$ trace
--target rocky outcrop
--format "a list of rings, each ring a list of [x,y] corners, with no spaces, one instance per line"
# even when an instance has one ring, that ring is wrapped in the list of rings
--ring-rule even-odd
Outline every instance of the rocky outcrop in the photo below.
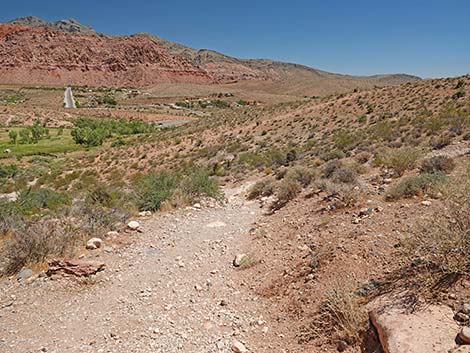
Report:
[[[203,70],[182,57],[178,57],[170,53],[164,48],[148,38],[139,35],[124,37],[111,37],[100,35],[82,35],[78,36],[44,27],[29,27],[10,25],[0,25],[0,83],[60,85],[121,86],[144,86],[167,82],[202,82],[206,83],[216,81]]]
[[[14,24],[18,25],[36,27],[47,27],[58,30],[68,32],[74,34],[92,34],[96,33],[93,28],[83,25],[74,19],[61,20],[54,22],[48,22],[40,18],[33,16],[28,16],[15,19],[9,22],[10,24]]]
[[[470,347],[466,346],[458,346],[456,339],[461,329],[459,325],[453,320],[453,310],[446,306],[430,306],[423,310],[408,314],[400,310],[396,309],[381,311],[374,311],[370,313],[370,318],[372,323],[377,330],[379,338],[385,353],[438,353],[456,351],[470,353]]]

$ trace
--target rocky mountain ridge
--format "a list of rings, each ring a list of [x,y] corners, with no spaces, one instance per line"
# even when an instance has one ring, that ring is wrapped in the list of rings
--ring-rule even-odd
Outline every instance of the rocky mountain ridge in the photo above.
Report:
[[[369,88],[416,81],[418,77],[400,74],[363,77],[335,74],[297,64],[286,63],[265,59],[237,59],[212,50],[199,50],[171,42],[149,34],[139,34],[127,36],[111,36],[96,33],[92,28],[82,25],[73,19],[54,22],[48,22],[36,17],[30,16],[14,20],[7,24],[0,24],[0,83],[60,85],[118,86],[139,87],[150,86],[162,83],[228,83],[240,81],[249,81],[262,83],[263,89],[282,92],[290,85],[289,90],[300,96],[350,91],[356,88]]]

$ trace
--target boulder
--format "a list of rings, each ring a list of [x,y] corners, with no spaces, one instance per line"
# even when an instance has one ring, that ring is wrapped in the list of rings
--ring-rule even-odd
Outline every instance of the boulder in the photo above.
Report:
[[[413,313],[406,313],[398,309],[387,309],[377,310],[370,313],[370,318],[372,323],[377,330],[381,344],[385,353],[440,353],[453,351],[458,348],[456,338],[460,330],[459,326],[453,319],[454,313],[448,306],[440,306],[434,305]],[[457,351],[462,352],[470,352],[470,346],[468,350],[464,350],[468,347],[462,347]]]

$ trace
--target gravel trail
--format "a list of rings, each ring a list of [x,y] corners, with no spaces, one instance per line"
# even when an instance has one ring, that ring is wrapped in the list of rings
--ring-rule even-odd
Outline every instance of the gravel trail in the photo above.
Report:
[[[232,193],[229,204],[222,207],[184,210],[169,214],[156,215],[146,220],[140,220],[144,233],[121,234],[131,244],[122,248],[106,246],[94,251],[85,251],[86,257],[106,262],[106,269],[92,280],[81,282],[62,276],[54,279],[40,278],[24,283],[11,279],[0,282],[0,352],[7,352],[186,352],[231,352],[240,341],[251,352],[271,352],[278,336],[272,334],[264,313],[269,312],[269,302],[254,295],[243,278],[243,271],[233,268],[232,261],[236,254],[249,250],[249,231],[260,215],[259,205],[248,203]]]

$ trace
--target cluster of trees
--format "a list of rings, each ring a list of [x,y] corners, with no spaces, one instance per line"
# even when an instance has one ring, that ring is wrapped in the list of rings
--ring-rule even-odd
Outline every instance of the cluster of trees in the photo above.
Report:
[[[105,140],[114,136],[123,136],[139,134],[152,132],[155,128],[151,125],[142,121],[135,120],[131,121],[127,121],[123,119],[115,121],[116,120],[97,120],[86,118],[80,118],[74,122],[75,127],[72,129],[71,134],[75,142],[75,143],[92,147],[102,145]]]
[[[42,124],[37,120],[33,125],[25,128],[18,131],[14,130],[9,131],[10,144],[16,144],[17,142],[21,144],[34,144],[38,143],[42,139],[49,137],[49,130]]]

